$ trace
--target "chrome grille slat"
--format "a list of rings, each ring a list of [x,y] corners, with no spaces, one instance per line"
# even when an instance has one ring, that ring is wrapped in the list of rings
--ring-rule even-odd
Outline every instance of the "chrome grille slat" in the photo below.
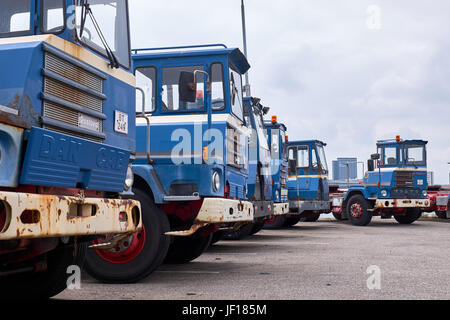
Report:
[[[413,172],[411,171],[396,171],[395,174],[395,187],[398,188],[412,188],[414,185],[413,176]]]
[[[48,117],[52,119],[71,124],[76,126],[78,123],[78,112],[73,111],[69,109],[65,108],[53,103],[45,101],[44,104],[43,112],[43,116]]]
[[[44,92],[52,95],[57,97],[82,106],[93,110],[98,112],[102,112],[102,100],[80,91],[76,89],[65,84],[59,82],[53,79],[45,78],[44,83]]]
[[[50,48],[44,47],[44,67],[43,71],[44,79],[42,122],[44,128],[58,132],[97,142],[103,142],[103,120],[107,118],[103,113],[103,101],[106,97],[103,93],[104,82],[106,78],[100,73],[90,67],[68,55]],[[86,121],[97,121],[99,126],[93,127],[96,129],[86,129]],[[100,133],[96,133],[98,129]]]
[[[92,74],[66,61],[61,59],[50,53],[46,53],[45,58],[45,68],[58,74],[66,78],[79,83],[99,92],[103,92],[103,80],[95,75]]]

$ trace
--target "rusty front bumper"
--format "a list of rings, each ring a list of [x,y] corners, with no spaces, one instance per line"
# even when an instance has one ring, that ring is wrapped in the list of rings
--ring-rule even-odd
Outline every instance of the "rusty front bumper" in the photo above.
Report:
[[[175,236],[186,237],[191,235],[198,231],[201,228],[211,224],[231,224],[249,222],[254,222],[254,208],[253,203],[246,201],[218,198],[205,198],[198,214],[192,227],[188,230],[167,232],[166,235]]]
[[[374,207],[372,211],[380,209],[385,209],[406,208],[428,208],[430,205],[430,201],[427,199],[377,199],[375,203]]]
[[[327,213],[331,211],[331,201],[313,200],[294,200],[289,202],[290,211],[290,215],[299,215],[304,212],[307,211],[317,211],[325,213]]]
[[[0,232],[0,240],[11,240],[16,239],[95,235],[110,234],[131,233],[140,229],[142,225],[140,203],[132,200],[106,199],[75,197],[6,192],[0,192],[0,200],[3,205],[3,221]]]
[[[289,213],[289,203],[285,202],[287,203],[274,203],[274,215],[277,216],[281,215],[285,215]]]

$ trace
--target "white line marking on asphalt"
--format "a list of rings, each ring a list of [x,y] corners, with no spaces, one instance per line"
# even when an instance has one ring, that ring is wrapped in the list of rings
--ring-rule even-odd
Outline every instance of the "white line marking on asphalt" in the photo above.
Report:
[[[220,274],[220,272],[212,272],[204,271],[172,271],[168,270],[164,271],[161,270],[157,271],[154,272],[158,273],[178,273],[195,274]]]

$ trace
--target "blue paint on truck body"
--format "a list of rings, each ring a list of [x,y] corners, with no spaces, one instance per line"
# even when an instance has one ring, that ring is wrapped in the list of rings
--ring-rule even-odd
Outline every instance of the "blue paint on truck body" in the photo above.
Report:
[[[288,146],[287,139],[287,128],[283,123],[265,121],[265,127],[267,131],[268,140],[271,151],[273,188],[272,193],[273,201],[276,203],[284,203],[288,201],[288,169],[287,146]]]
[[[346,193],[345,200],[351,195],[357,192],[361,193],[367,199],[426,199],[428,186],[427,181],[427,156],[426,149],[427,141],[419,140],[382,140],[377,143],[378,154],[380,155],[379,166],[373,170],[368,172],[364,178],[361,185],[351,186]]]
[[[324,151],[325,143],[315,140],[307,141],[294,141],[288,143],[289,163],[289,179],[288,186],[289,192],[288,194],[289,200],[308,200],[312,201],[316,200],[325,201],[329,200],[328,169]]]
[[[133,50],[133,67],[138,79],[138,86],[145,91],[146,103],[144,112],[150,120],[150,143],[147,138],[147,122],[138,118],[137,129],[137,158],[133,165],[134,174],[143,180],[150,188],[157,204],[171,203],[163,199],[168,196],[176,196],[223,197],[235,199],[247,199],[246,184],[249,170],[247,157],[248,135],[244,130],[245,126],[242,101],[241,77],[250,67],[244,55],[237,49],[214,49],[161,52],[153,49],[141,49]],[[203,70],[211,76],[213,84],[211,94],[207,90],[207,78],[203,73],[196,79],[197,91],[197,101],[193,103],[186,103],[180,100],[178,94],[178,81],[181,71]],[[219,176],[220,186],[216,191],[213,187],[213,177],[215,173]],[[148,160],[147,150],[150,150],[151,164]]]
[[[116,75],[119,71],[112,68],[100,70],[89,62],[95,59],[97,64],[102,64],[101,60],[106,60],[105,55],[98,49],[94,50],[83,41],[79,40],[75,30],[67,24],[74,19],[74,0],[47,3],[47,9],[61,12],[61,21],[66,21],[56,32],[44,32],[43,24],[44,1],[30,1],[29,7],[24,6],[24,1],[11,2],[7,9],[3,10],[2,15],[7,15],[8,9],[12,14],[29,13],[30,19],[29,31],[0,33],[0,66],[2,73],[0,80],[0,123],[16,128],[23,134],[25,152],[21,170],[20,185],[30,185],[87,189],[112,192],[122,192],[131,152],[135,153],[135,96],[134,79],[130,73],[129,64],[125,59],[118,68],[125,78],[134,80],[126,81]],[[118,112],[128,117],[126,132],[119,132],[114,129]],[[117,9],[125,16],[128,5],[126,1],[117,1]],[[2,187],[17,187],[19,176],[2,183]],[[22,159],[21,150],[16,149],[14,154],[7,154],[11,158]],[[0,26],[1,30],[10,27],[2,22]],[[3,177],[7,172],[1,172]],[[30,12],[23,12],[26,8]]]

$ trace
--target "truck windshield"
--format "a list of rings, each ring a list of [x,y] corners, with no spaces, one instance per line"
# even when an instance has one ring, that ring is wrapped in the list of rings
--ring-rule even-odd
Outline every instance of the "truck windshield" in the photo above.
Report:
[[[322,173],[327,174],[328,174],[328,169],[326,157],[324,148],[322,145],[318,145],[317,147],[318,149],[319,155],[322,171]]]
[[[417,166],[425,166],[426,164],[425,147],[422,145],[408,145],[406,144],[404,148],[405,150],[405,155],[406,165]]]
[[[241,76],[242,75],[237,72],[230,68],[230,84],[231,104],[231,108],[232,112],[238,119],[243,120],[243,103],[242,80]]]
[[[77,0],[76,11],[76,24],[78,37],[83,44],[103,55],[107,57],[107,51],[103,42],[106,40],[107,45],[109,46],[121,65],[128,69],[130,65],[130,48],[128,26],[128,15],[127,0]],[[89,15],[86,16],[83,29],[82,26],[83,11],[82,9],[84,4],[88,4],[94,18]],[[98,24],[98,31],[95,24]]]
[[[258,135],[258,139],[260,144],[260,147],[264,148],[265,150],[269,150],[269,147],[267,141],[267,137],[266,137],[264,124],[262,119],[262,115],[260,114],[258,110],[254,110],[254,114],[256,129]]]
[[[397,155],[397,147],[395,146],[388,146],[381,148],[382,165],[384,166],[387,165],[396,165],[398,164]]]
[[[30,0],[2,0],[0,6],[0,34],[4,36],[8,34],[14,35],[18,33],[25,33],[31,30],[30,22],[30,10],[31,12]]]

